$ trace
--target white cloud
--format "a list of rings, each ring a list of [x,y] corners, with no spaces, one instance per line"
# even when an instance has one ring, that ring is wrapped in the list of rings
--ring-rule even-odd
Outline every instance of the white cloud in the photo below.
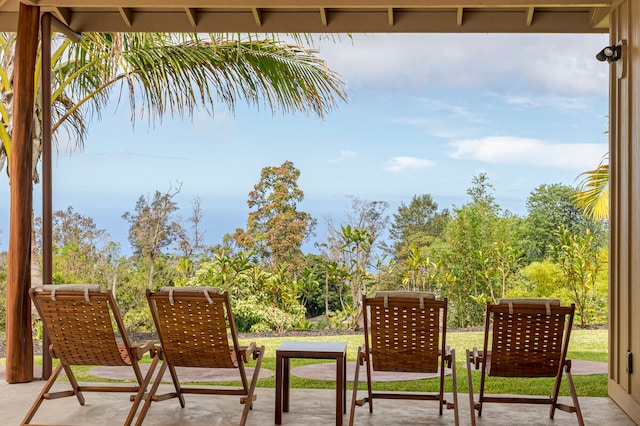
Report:
[[[386,162],[385,170],[394,173],[398,173],[406,171],[421,169],[429,167],[436,164],[429,160],[420,158],[404,156],[398,156],[391,159]]]
[[[332,163],[338,163],[347,160],[356,156],[356,152],[347,150],[342,150],[339,157],[331,159],[327,162]]]
[[[603,144],[588,143],[568,144],[555,144],[537,139],[510,137],[488,137],[484,138],[451,141],[449,145],[456,149],[450,154],[451,158],[462,160],[472,160],[490,163],[499,163],[511,165],[527,165],[568,169],[575,170],[587,170],[598,164],[607,149]]]
[[[606,96],[608,92],[608,78],[609,68],[595,59],[595,53],[608,43],[608,35],[598,34],[374,34],[370,35],[354,34],[352,40],[343,39],[339,42],[330,41],[319,43],[320,56],[327,60],[328,66],[346,79],[351,87],[367,90],[373,87],[409,93],[447,87],[477,87],[498,91],[523,91],[538,94],[550,94],[564,96]]]

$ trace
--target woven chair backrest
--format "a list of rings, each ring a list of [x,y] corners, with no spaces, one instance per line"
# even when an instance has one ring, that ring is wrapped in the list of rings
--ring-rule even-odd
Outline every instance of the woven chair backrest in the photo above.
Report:
[[[32,289],[30,293],[48,334],[53,350],[53,355],[68,365],[90,365],[113,366],[130,365],[129,355],[126,348],[118,344],[114,330],[114,320],[111,310],[115,308],[111,294],[102,292],[98,285],[72,285],[46,285],[39,289]]]
[[[217,288],[193,287],[163,288],[160,292],[150,293],[148,297],[163,350],[163,356],[174,366],[218,368],[234,368],[238,366],[233,347],[228,340],[233,337],[228,333],[228,316],[231,315],[228,293],[221,294]]]
[[[572,322],[574,307],[562,307],[558,301],[551,299],[530,299],[525,301],[521,299],[505,299],[494,305],[487,305],[487,321],[492,322],[491,334],[490,359],[488,363],[488,372],[489,376],[510,377],[556,377],[564,360],[565,340],[569,338],[569,331],[566,325]]]
[[[366,313],[369,326],[370,340],[369,344],[371,353],[373,369],[377,371],[398,372],[412,372],[435,373],[438,368],[438,359],[440,351],[440,328],[446,326],[443,322],[446,315],[446,301],[436,301],[432,293],[414,292],[381,292],[376,294],[374,298],[364,298],[363,308]]]

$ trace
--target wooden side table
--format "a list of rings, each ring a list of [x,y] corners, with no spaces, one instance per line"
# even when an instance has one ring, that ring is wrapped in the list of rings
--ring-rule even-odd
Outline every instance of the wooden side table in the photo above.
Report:
[[[275,424],[282,425],[282,412],[289,412],[290,372],[290,358],[325,359],[335,359],[337,366],[336,389],[336,426],[342,426],[343,422],[343,413],[346,413],[346,342],[294,342],[284,341],[276,351],[276,375]]]

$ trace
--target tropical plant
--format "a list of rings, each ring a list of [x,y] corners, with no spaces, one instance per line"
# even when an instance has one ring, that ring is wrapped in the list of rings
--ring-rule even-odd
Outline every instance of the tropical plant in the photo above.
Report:
[[[581,326],[584,327],[589,323],[600,298],[599,292],[597,291],[598,277],[601,272],[607,265],[602,259],[603,254],[601,248],[596,243],[593,236],[589,230],[581,234],[572,234],[570,230],[562,227],[558,231],[559,241],[554,250],[557,261],[559,263],[564,281],[572,301],[576,305],[577,313]]]
[[[597,221],[607,221],[609,218],[609,175],[608,152],[603,158],[597,168],[592,170],[587,171],[581,174],[582,178],[578,185],[578,192],[574,198],[578,206],[583,209],[586,215]]]
[[[190,116],[200,106],[212,113],[218,100],[233,111],[237,102],[242,98],[249,104],[275,111],[312,113],[322,117],[346,97],[344,84],[313,51],[287,44],[272,36],[248,36],[244,38],[224,34],[114,33],[85,33],[78,44],[54,33],[52,44],[55,48],[52,55],[52,135],[55,142],[67,139],[75,141],[76,147],[82,147],[88,133],[88,118],[99,117],[119,88],[128,94],[131,107],[131,118],[134,122],[139,111],[146,111],[149,123],[162,118],[166,113]],[[2,122],[0,129],[0,170],[11,151],[13,62],[16,38],[16,33],[0,33],[0,118]],[[37,182],[36,165],[41,153],[39,96],[35,108],[34,151],[33,172]],[[36,94],[41,89],[37,80]]]

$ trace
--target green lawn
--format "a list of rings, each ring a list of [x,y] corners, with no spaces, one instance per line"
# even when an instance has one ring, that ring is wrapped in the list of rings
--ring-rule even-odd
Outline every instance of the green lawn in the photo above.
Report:
[[[572,332],[568,358],[573,359],[607,362],[608,330],[576,330]],[[536,379],[512,379],[488,378],[485,393],[506,394],[549,395],[553,379],[544,378]],[[348,342],[348,361],[356,360],[357,347],[363,344],[363,337],[359,335],[308,337],[280,337],[253,339],[259,344],[265,345],[265,354],[263,362],[263,368],[275,370],[275,351],[283,340],[344,341]],[[466,393],[468,389],[466,368],[463,367],[465,363],[465,350],[482,346],[482,332],[448,332],[447,337],[448,346],[456,350],[458,392]],[[602,374],[573,376],[578,396],[607,397],[607,374]],[[437,390],[439,379],[428,379],[403,382],[379,382],[374,384],[375,389],[392,391],[396,390],[429,392]],[[335,388],[335,382],[306,379],[291,376],[291,387],[300,388]],[[87,374],[91,367],[79,367],[74,369],[80,381],[109,381]],[[275,377],[258,380],[258,387],[275,387]],[[323,361],[307,359],[291,359],[292,367]],[[473,370],[473,382],[476,392],[478,387],[480,374]],[[561,395],[569,395],[567,383],[563,380]],[[445,380],[446,391],[451,391],[451,380],[449,375]],[[237,383],[222,382],[210,384],[221,385],[237,385]],[[365,389],[366,383],[361,382],[365,376],[361,373],[360,389]],[[249,339],[241,339],[241,344],[249,343]],[[40,356],[35,361],[41,362]],[[0,363],[4,363],[5,359],[1,359]]]

